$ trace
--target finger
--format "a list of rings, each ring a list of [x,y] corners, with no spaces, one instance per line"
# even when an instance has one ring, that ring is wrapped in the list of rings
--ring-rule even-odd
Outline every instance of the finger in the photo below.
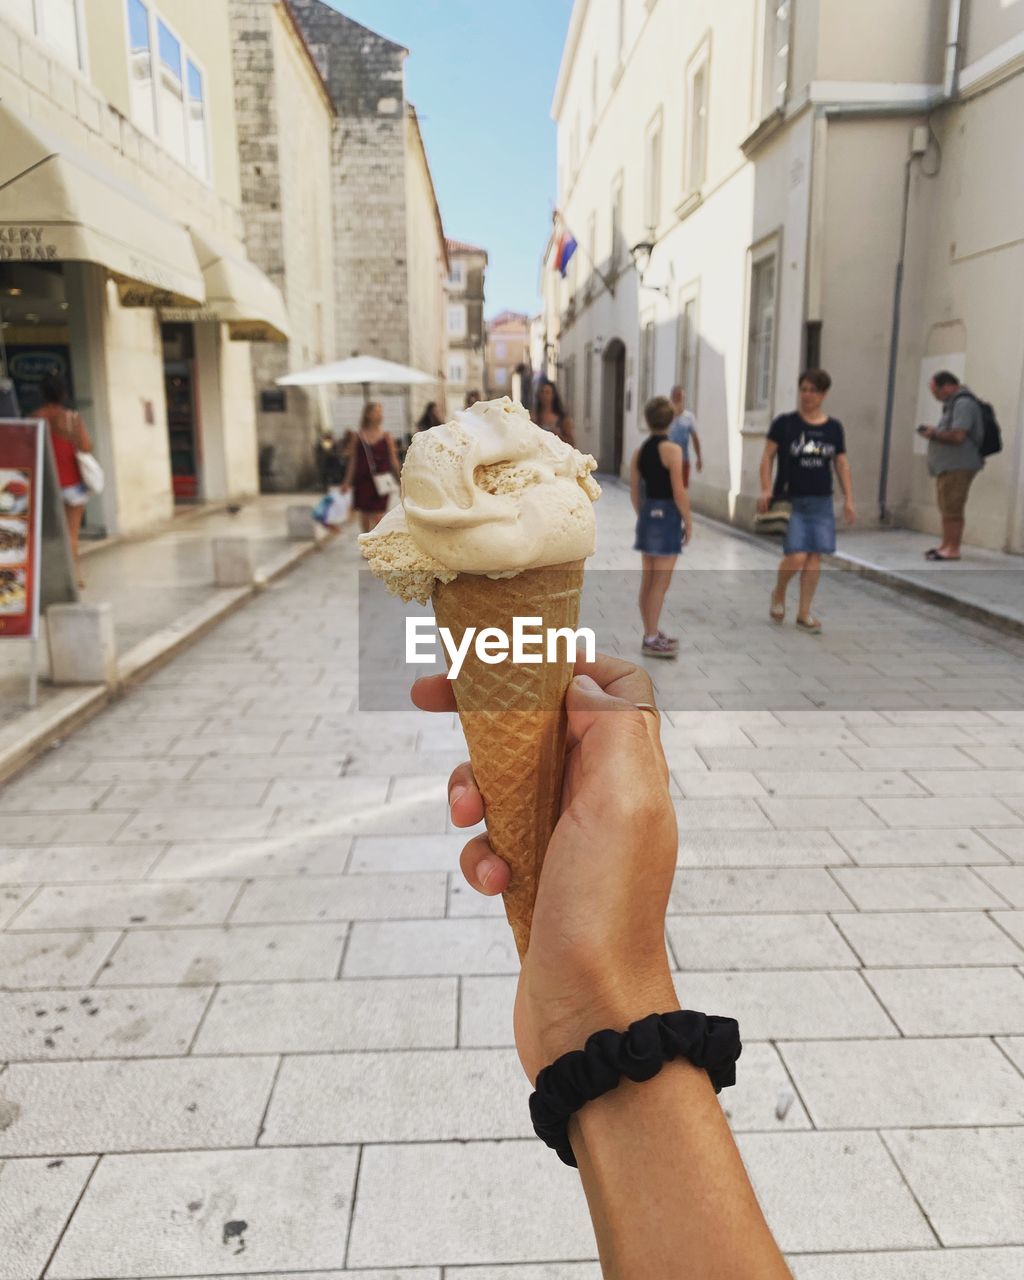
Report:
[[[643,704],[652,705],[655,701],[652,683],[646,671],[629,662],[598,653],[595,663],[576,660],[575,669],[576,676],[587,676],[603,689],[611,698],[618,698],[635,706]],[[571,750],[578,740],[570,719],[567,742],[567,747]],[[655,730],[655,741],[661,742],[657,732],[658,715],[646,713]]]
[[[649,769],[652,765],[668,776],[660,743],[658,716],[625,699],[611,696],[588,677],[584,675],[575,677],[568,689],[566,697],[569,736],[581,751],[587,752],[587,768],[601,787],[617,791],[624,783],[623,773],[635,768]],[[593,751],[587,751],[587,744],[593,744]]]
[[[451,683],[444,674],[420,677],[411,685],[410,696],[413,704],[420,709],[433,712],[451,712],[456,710],[454,691]]]
[[[494,854],[485,833],[476,837],[465,846],[460,857],[460,867],[465,878],[470,887],[487,896],[494,896],[507,890],[510,878],[510,872],[506,863]]]
[[[450,776],[448,787],[448,802],[453,824],[457,827],[473,826],[484,818],[483,800],[473,775],[469,761],[457,766]]]

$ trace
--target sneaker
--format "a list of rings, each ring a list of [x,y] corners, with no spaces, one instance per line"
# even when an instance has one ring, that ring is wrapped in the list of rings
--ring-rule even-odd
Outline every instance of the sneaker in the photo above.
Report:
[[[658,634],[658,638],[670,646],[673,650],[677,650],[679,646],[679,639],[677,638],[668,636],[659,630]]]
[[[652,640],[644,639],[642,645],[642,655],[660,658],[676,658],[677,650],[663,637],[659,635]]]

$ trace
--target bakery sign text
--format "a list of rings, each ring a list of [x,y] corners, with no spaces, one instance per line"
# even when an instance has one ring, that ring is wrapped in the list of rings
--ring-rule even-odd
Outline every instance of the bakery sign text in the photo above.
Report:
[[[58,261],[58,245],[45,239],[48,229],[44,226],[0,224],[0,261]]]

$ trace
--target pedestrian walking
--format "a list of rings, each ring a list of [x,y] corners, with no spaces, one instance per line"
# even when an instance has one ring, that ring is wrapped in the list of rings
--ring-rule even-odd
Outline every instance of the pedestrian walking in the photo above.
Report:
[[[572,418],[566,411],[555,383],[546,378],[540,385],[537,396],[537,401],[531,416],[536,425],[555,434],[571,446],[575,448],[574,425]]]
[[[935,478],[937,503],[942,523],[942,544],[925,552],[930,561],[953,561],[961,559],[961,546],[965,525],[965,507],[971,484],[985,463],[981,451],[984,441],[984,425],[982,405],[970,390],[951,372],[943,369],[934,375],[930,383],[931,394],[943,406],[938,427],[920,426],[917,431],[929,441],[927,459],[929,474]]]
[[[70,545],[79,586],[84,586],[81,570],[79,542],[80,532],[85,510],[90,494],[84,482],[78,459],[79,453],[92,453],[92,445],[80,413],[68,407],[66,387],[62,378],[57,372],[49,372],[39,381],[43,403],[33,411],[33,417],[46,420],[55,460],[59,485],[61,489]]]
[[[635,548],[642,556],[642,571],[639,601],[643,630],[642,653],[650,657],[675,658],[678,650],[678,640],[663,634],[658,623],[677,557],[692,537],[692,515],[683,476],[683,449],[667,437],[676,414],[670,401],[662,396],[649,401],[644,410],[650,437],[634,454],[631,463],[631,498],[637,516]]]
[[[833,500],[833,471],[838,478],[845,498],[844,512],[847,523],[852,525],[856,518],[850,470],[842,424],[824,412],[822,406],[832,384],[830,375],[822,369],[809,369],[801,373],[798,384],[799,410],[777,416],[770,426],[760,465],[761,494],[757,510],[766,514],[774,501],[787,498],[792,508],[784,541],[784,551],[770,605],[770,617],[779,623],[785,619],[787,586],[794,576],[800,575],[800,596],[796,622],[797,628],[819,635],[822,624],[810,611],[820,577],[821,555],[835,552],[836,527]]]
[[[702,472],[702,455],[695,416],[686,406],[686,391],[682,385],[677,385],[672,388],[670,398],[675,416],[669,431],[669,439],[683,449],[683,472],[684,482],[688,489],[691,474],[690,449],[692,444],[698,473]]]
[[[320,438],[317,450],[317,465],[321,491],[325,493],[332,487],[341,486],[345,477],[345,466],[344,455],[339,452],[338,443],[330,432],[324,431]]]
[[[369,532],[377,525],[387,509],[390,497],[399,493],[400,464],[393,436],[383,430],[383,406],[378,402],[368,402],[364,407],[358,430],[350,440],[345,478],[341,492],[353,491],[353,507],[359,513],[361,532]]]
[[[442,420],[437,410],[436,402],[429,402],[418,420],[415,427],[417,432],[429,429],[435,426],[441,425]]]

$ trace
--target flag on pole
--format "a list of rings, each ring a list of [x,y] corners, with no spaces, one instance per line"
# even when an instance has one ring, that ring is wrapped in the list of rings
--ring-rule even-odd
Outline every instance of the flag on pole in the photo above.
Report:
[[[555,268],[560,274],[563,279],[566,277],[569,263],[578,246],[576,240],[569,231],[565,230],[560,234],[555,261]]]

